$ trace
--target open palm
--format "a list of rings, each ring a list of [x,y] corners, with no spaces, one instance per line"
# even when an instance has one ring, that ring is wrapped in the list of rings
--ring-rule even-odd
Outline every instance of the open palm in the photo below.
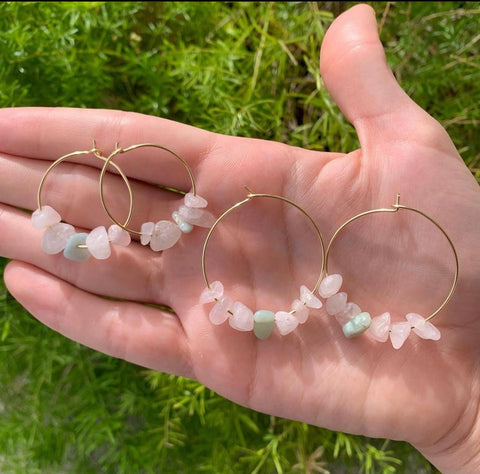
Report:
[[[321,72],[331,94],[358,132],[362,148],[349,154],[318,153],[271,142],[222,136],[158,118],[114,111],[58,109],[5,109],[0,111],[1,171],[0,254],[13,260],[4,273],[10,292],[39,320],[68,337],[106,353],[140,365],[196,379],[227,398],[260,411],[344,431],[410,441],[433,457],[469,434],[479,401],[478,378],[480,321],[478,317],[480,252],[475,247],[475,230],[480,218],[480,191],[442,127],[408,98],[388,70],[370,7],[359,4],[334,21],[322,45]],[[133,242],[128,248],[116,248],[109,260],[79,264],[40,251],[41,232],[32,230],[26,209],[36,208],[36,188],[48,164],[65,153],[91,148],[92,138],[104,153],[112,151],[117,141],[124,147],[149,141],[169,147],[188,161],[196,178],[198,193],[209,201],[209,208],[216,216],[245,197],[244,184],[255,192],[282,195],[296,202],[313,217],[327,240],[341,224],[360,211],[391,206],[400,192],[403,204],[423,210],[443,226],[457,247],[460,263],[460,280],[453,299],[434,321],[443,334],[440,342],[424,341],[412,336],[400,351],[362,337],[346,341],[335,319],[322,310],[313,310],[308,321],[286,337],[274,334],[266,341],[257,340],[251,333],[239,333],[227,325],[212,326],[207,318],[210,305],[199,305],[198,298],[205,285],[199,263],[206,230],[198,228],[161,254]],[[396,319],[411,311],[427,316],[439,306],[449,289],[455,266],[447,242],[434,226],[415,215],[404,212],[372,217],[351,224],[333,249],[329,269],[344,275],[344,292],[373,316],[389,310]],[[313,287],[319,271],[320,249],[306,218],[278,202],[257,199],[244,206],[219,225],[208,248],[206,264],[210,280],[221,280],[229,295],[255,309],[289,310],[301,284]],[[156,183],[189,190],[189,179],[182,167],[166,153],[146,149],[119,156],[116,161],[132,181],[136,209],[131,227],[166,218],[180,205],[180,198],[151,184]],[[57,168],[45,184],[44,201],[59,211],[65,221],[85,230],[108,223],[98,200],[98,169],[102,163],[93,157],[80,156]],[[105,193],[113,214],[124,216],[128,197],[121,178],[113,174],[106,180]],[[171,306],[174,314],[141,303]]]

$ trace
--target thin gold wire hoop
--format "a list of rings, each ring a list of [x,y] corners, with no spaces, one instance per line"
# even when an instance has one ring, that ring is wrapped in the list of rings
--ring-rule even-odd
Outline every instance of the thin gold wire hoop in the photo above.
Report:
[[[301,207],[292,201],[284,197],[276,195],[263,193],[253,193],[249,188],[244,186],[248,193],[246,198],[232,206],[220,215],[210,229],[205,240],[202,252],[202,259],[201,261],[203,277],[208,289],[211,289],[206,270],[206,251],[211,237],[215,229],[224,218],[238,208],[255,198],[269,198],[278,200],[290,204],[301,212],[310,222],[313,226],[321,246],[322,253],[321,266],[320,272],[314,287],[311,293],[314,293],[318,288],[322,280],[325,266],[325,255],[326,255],[324,242],[320,231],[317,225],[311,216]]]
[[[404,210],[412,211],[424,217],[436,226],[441,232],[447,240],[453,253],[455,264],[455,271],[452,285],[447,296],[438,308],[425,319],[426,322],[433,318],[444,308],[451,298],[455,290],[458,281],[459,267],[458,256],[452,241],[444,229],[432,218],[420,210],[400,204],[400,194],[397,194],[396,201],[392,208],[383,208],[366,211],[359,214],[351,218],[339,227],[333,235],[327,247],[325,258],[325,275],[328,276],[328,261],[331,248],[338,235],[347,225],[356,220],[367,215],[385,212],[393,213],[403,209]]]
[[[99,183],[100,191],[100,197],[103,208],[111,220],[116,224],[125,230],[135,235],[141,236],[142,233],[133,229],[127,228],[128,222],[122,225],[111,213],[106,204],[104,196],[103,184],[105,175],[109,165],[112,164],[118,171],[119,167],[113,161],[114,157],[119,154],[128,152],[139,148],[148,147],[154,147],[168,152],[178,159],[184,166],[191,182],[192,194],[196,197],[196,186],[193,174],[187,162],[183,158],[173,151],[166,147],[152,143],[146,143],[138,144],[125,148],[121,148],[117,142],[115,150],[105,159],[105,162],[101,171]]]
[[[91,150],[77,151],[64,155],[51,164],[44,173],[40,182],[37,192],[37,208],[42,209],[42,201],[41,194],[46,179],[55,167],[70,157],[81,155],[92,154],[103,161],[107,161],[107,158],[101,155],[101,154],[97,148],[94,140],[94,146]],[[114,163],[111,163],[119,173],[126,185],[128,190],[130,202],[128,215],[124,224],[126,226],[130,221],[133,210],[133,196],[131,187],[127,177],[118,165]]]

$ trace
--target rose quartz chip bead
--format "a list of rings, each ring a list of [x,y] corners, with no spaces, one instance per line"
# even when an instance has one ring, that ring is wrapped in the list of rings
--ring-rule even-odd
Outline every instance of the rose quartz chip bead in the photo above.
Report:
[[[341,312],[345,310],[347,305],[347,294],[343,292],[337,293],[327,298],[325,307],[328,314],[330,315],[334,315]]]
[[[215,281],[209,285],[211,286],[205,288],[202,292],[199,300],[200,304],[210,303],[211,302],[216,301],[222,297],[224,293],[224,289],[223,284],[219,281]]]
[[[323,305],[319,298],[318,298],[304,285],[303,284],[300,288],[300,300],[308,307],[314,309],[318,309],[322,307]]]
[[[411,325],[408,321],[406,322],[401,322],[393,323],[390,328],[390,338],[393,348],[397,349],[401,348],[408,337],[410,333],[411,329]]]
[[[59,223],[53,225],[48,227],[44,233],[42,239],[42,243],[41,245],[44,252],[51,255],[60,253],[64,250],[69,239],[75,232],[75,230],[73,226],[69,224],[59,222]]]
[[[280,334],[283,336],[288,334],[295,330],[299,323],[299,319],[290,313],[284,311],[280,311],[275,314],[275,323]]]
[[[184,202],[186,207],[193,208],[203,208],[207,207],[208,203],[205,199],[198,195],[194,195],[193,193],[187,193],[184,198]]]
[[[380,342],[386,342],[389,336],[391,324],[389,311],[384,313],[374,318],[373,317],[370,327],[368,331],[368,335],[374,339]]]
[[[59,213],[50,206],[45,205],[38,209],[33,212],[31,216],[31,220],[32,226],[36,229],[42,229],[47,228],[61,222],[61,217]]]
[[[306,322],[308,318],[309,314],[309,311],[307,306],[301,300],[297,299],[295,300],[294,300],[292,304],[291,309],[294,313],[295,316],[299,323],[302,324]]]
[[[336,294],[340,290],[343,280],[341,274],[332,274],[324,278],[320,284],[318,290],[319,294],[322,298],[326,299]]]
[[[439,330],[431,323],[425,320],[421,315],[414,313],[410,313],[406,315],[406,318],[411,325],[413,332],[423,339],[438,340],[441,338],[441,334]]]
[[[231,327],[240,331],[252,331],[254,327],[254,323],[253,312],[247,306],[240,302],[235,302],[232,307],[232,314],[229,319],[229,323]]]
[[[220,296],[218,300],[211,310],[209,314],[209,319],[211,323],[215,325],[219,325],[225,322],[230,316],[231,309],[233,305],[233,300],[229,296],[225,295],[224,296]]]
[[[116,245],[123,246],[128,246],[131,242],[131,238],[129,232],[128,232],[119,226],[114,224],[109,227],[108,232],[108,238],[111,243]]]

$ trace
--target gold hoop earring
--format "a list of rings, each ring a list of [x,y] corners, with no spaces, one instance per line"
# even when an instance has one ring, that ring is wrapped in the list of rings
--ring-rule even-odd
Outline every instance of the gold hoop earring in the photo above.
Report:
[[[101,155],[94,142],[92,150],[77,151],[64,155],[51,164],[47,169],[41,179],[37,192],[37,209],[32,213],[31,222],[33,227],[40,230],[45,229],[42,239],[42,248],[45,253],[53,255],[62,252],[67,259],[80,262],[88,260],[92,254],[96,259],[104,259],[110,257],[110,247],[109,242],[122,246],[130,244],[130,235],[122,229],[130,222],[133,208],[133,194],[128,180],[123,172],[117,165],[113,164],[127,186],[130,201],[128,214],[123,226],[113,225],[107,230],[103,227],[97,227],[89,233],[76,233],[72,225],[62,222],[61,216],[53,207],[42,204],[42,190],[46,179],[55,167],[69,158],[75,156],[92,154],[98,158],[106,162],[106,158]]]
[[[151,249],[155,251],[160,251],[168,249],[175,245],[183,233],[190,233],[194,226],[206,227],[210,227],[215,220],[212,214],[206,210],[208,202],[197,194],[195,180],[192,172],[187,162],[175,152],[161,145],[150,143],[143,143],[130,146],[126,148],[122,148],[117,145],[115,150],[106,158],[100,174],[100,197],[103,208],[113,223],[128,233],[139,236],[142,245],[146,245],[150,244]],[[184,204],[176,211],[172,215],[173,221],[163,220],[156,222],[158,223],[149,222],[142,224],[140,231],[135,230],[127,227],[128,223],[122,224],[114,217],[108,208],[105,201],[103,188],[104,178],[109,165],[111,164],[118,170],[118,166],[113,162],[113,158],[117,155],[127,153],[134,150],[146,147],[151,147],[163,150],[169,153],[182,163],[188,174],[191,184],[191,192],[185,194],[184,199]]]
[[[420,210],[400,204],[400,195],[397,194],[396,203],[390,208],[373,209],[359,214],[351,218],[341,225],[333,235],[327,247],[325,261],[325,271],[326,277],[320,285],[319,294],[326,299],[326,310],[331,315],[335,315],[337,319],[343,326],[343,333],[348,338],[357,336],[366,331],[375,341],[386,342],[390,338],[393,347],[398,350],[404,343],[412,330],[420,337],[424,339],[439,340],[441,336],[440,332],[430,321],[447,305],[453,294],[457,284],[459,269],[458,256],[452,241],[443,228],[436,221]],[[347,303],[347,294],[339,291],[342,284],[342,277],[338,274],[328,275],[328,264],[330,252],[333,244],[340,232],[349,224],[365,216],[377,213],[394,213],[400,211],[412,211],[425,218],[437,227],[447,240],[454,256],[455,266],[453,281],[448,294],[438,308],[425,318],[417,313],[406,313],[406,321],[391,323],[389,311],[384,313],[372,319],[368,312],[362,312],[356,303]]]
[[[270,194],[256,194],[246,187],[248,193],[246,198],[226,210],[212,225],[204,243],[201,262],[203,276],[206,286],[200,297],[200,304],[215,303],[209,314],[209,319],[212,324],[219,325],[223,323],[228,319],[231,327],[240,331],[253,331],[256,337],[260,339],[267,339],[276,326],[281,335],[285,335],[295,330],[298,324],[306,322],[309,314],[309,308],[317,309],[322,307],[322,302],[314,294],[317,290],[322,279],[325,260],[325,249],[323,240],[320,230],[310,215],[301,207],[292,201],[284,197]],[[242,206],[258,198],[268,198],[281,201],[296,208],[309,220],[313,227],[320,244],[322,254],[319,275],[312,291],[306,285],[300,286],[300,295],[299,299],[294,300],[290,311],[281,311],[259,310],[255,313],[240,301],[234,302],[231,297],[225,294],[223,284],[219,281],[210,282],[207,275],[205,259],[207,249],[211,236],[216,228],[225,217]]]

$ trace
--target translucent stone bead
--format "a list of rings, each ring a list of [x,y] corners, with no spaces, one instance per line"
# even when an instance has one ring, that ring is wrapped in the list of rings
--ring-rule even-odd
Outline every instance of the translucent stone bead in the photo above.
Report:
[[[36,229],[42,229],[56,224],[60,222],[61,218],[60,214],[51,207],[46,205],[34,211],[31,216],[31,220],[32,226]]]
[[[79,248],[80,245],[85,246],[88,233],[76,233],[71,236],[68,240],[63,253],[66,258],[73,261],[79,262],[83,262],[87,261],[90,257],[90,253],[87,248]]]
[[[207,207],[208,203],[206,200],[198,195],[194,195],[193,193],[187,193],[184,198],[184,202],[187,207],[194,208],[203,208]]]
[[[150,247],[155,251],[160,251],[165,250],[172,247],[178,241],[181,236],[182,232],[177,225],[170,221],[163,220],[156,223],[154,229],[150,242]]]
[[[141,236],[140,240],[142,245],[148,245],[150,242],[154,231],[155,225],[153,222],[148,222],[141,225]]]
[[[423,339],[439,340],[441,338],[441,334],[439,330],[431,323],[425,320],[421,315],[414,313],[410,313],[406,315],[406,318],[411,325],[413,332]]]
[[[43,235],[42,240],[42,248],[45,253],[50,254],[55,254],[59,253],[64,250],[65,247],[69,238],[75,233],[75,229],[72,225],[60,222],[51,226],[52,227],[47,228]]]
[[[253,330],[254,326],[253,312],[241,302],[235,302],[232,307],[232,314],[229,319],[229,323],[231,327],[240,331],[249,331]]]
[[[309,315],[309,311],[305,304],[301,301],[297,299],[293,301],[291,309],[295,311],[294,315],[298,321],[298,323],[302,324],[306,322],[307,320]]]
[[[334,315],[343,311],[346,309],[347,301],[347,294],[343,292],[340,292],[326,299],[326,310],[329,315]]]
[[[214,216],[209,212],[203,209],[195,208],[191,208],[183,205],[179,208],[178,212],[182,219],[190,224],[202,227],[210,227],[214,224],[215,220]]]
[[[88,235],[86,239],[86,244],[90,253],[94,258],[99,259],[106,259],[110,257],[111,253],[110,245],[106,228],[102,226],[93,229]]]
[[[325,299],[332,296],[338,292],[342,284],[343,280],[341,274],[332,274],[324,278],[320,284],[318,292],[321,297]]]
[[[356,304],[352,302],[348,302],[344,310],[334,315],[338,323],[342,326],[344,325],[354,317],[362,312],[360,307]]]
[[[186,234],[192,232],[193,228],[193,225],[181,219],[180,213],[176,212],[172,212],[172,217],[175,222],[178,226],[182,232]]]
[[[279,332],[282,336],[286,335],[290,333],[296,329],[299,323],[299,319],[293,315],[284,311],[280,311],[275,314],[275,321],[277,328]]]
[[[397,323],[393,323],[390,328],[390,338],[393,348],[397,349],[401,348],[408,337],[410,333],[411,329],[411,322],[399,322]]]
[[[225,296],[220,297],[209,313],[209,319],[211,323],[215,325],[219,325],[225,322],[229,318],[230,314],[228,311],[232,308],[233,304],[233,300],[227,295],[223,295]]]
[[[109,227],[108,232],[108,238],[111,243],[116,245],[123,246],[128,246],[131,241],[131,237],[128,231],[125,230],[119,226],[114,224]]]
[[[272,332],[274,328],[275,322],[275,315],[272,311],[266,310],[259,310],[255,312],[253,317],[254,321],[254,325],[253,330],[256,337],[260,339],[267,339]]]
[[[223,284],[219,281],[215,281],[209,285],[211,286],[206,288],[202,292],[199,300],[200,304],[210,303],[221,298],[224,293],[224,289]]]
[[[367,312],[362,312],[346,323],[343,327],[343,333],[347,338],[351,338],[359,335],[366,331],[370,327],[371,321],[371,315]]]
[[[382,314],[373,318],[369,330],[367,334],[375,340],[381,342],[385,342],[388,340],[391,323],[390,312],[386,312]]]
[[[300,299],[307,307],[315,309],[321,308],[323,305],[319,298],[318,298],[304,285],[303,284],[300,288]]]

